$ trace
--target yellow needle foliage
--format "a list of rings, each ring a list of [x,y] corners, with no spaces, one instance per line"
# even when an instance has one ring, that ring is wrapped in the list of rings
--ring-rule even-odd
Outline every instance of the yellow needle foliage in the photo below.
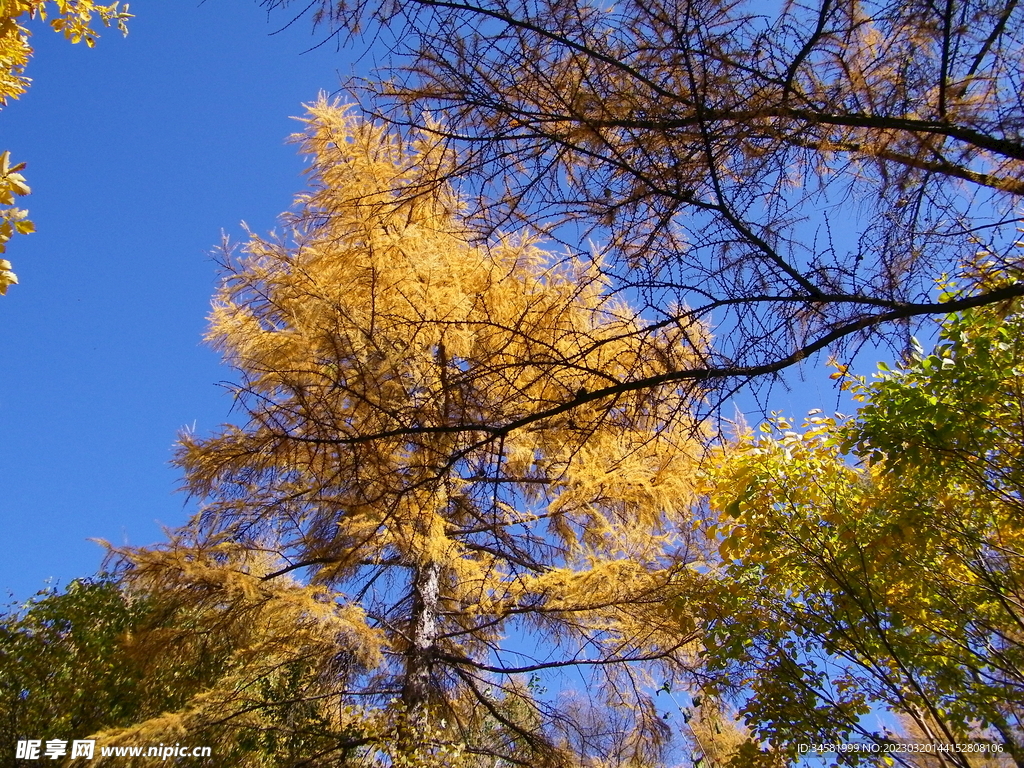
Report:
[[[312,160],[309,191],[299,197],[282,237],[250,237],[239,258],[226,254],[226,275],[215,299],[208,338],[241,377],[234,390],[247,421],[210,437],[183,436],[178,460],[190,491],[207,502],[204,511],[167,548],[129,553],[129,577],[181,596],[204,586],[218,595],[231,591],[189,571],[198,562],[225,569],[295,612],[308,599],[308,617],[344,611],[346,624],[333,649],[306,658],[321,677],[331,668],[332,711],[359,711],[367,724],[339,750],[356,764],[490,765],[496,759],[551,765],[601,758],[609,765],[648,765],[672,736],[654,709],[652,680],[683,680],[694,659],[694,635],[682,635],[665,605],[699,586],[696,572],[683,568],[701,437],[690,412],[698,393],[681,388],[632,389],[629,383],[688,363],[708,345],[704,329],[694,325],[648,330],[626,301],[606,294],[599,259],[556,257],[526,235],[482,239],[460,215],[460,198],[443,179],[454,161],[426,137],[405,141],[323,100],[312,106],[299,142]],[[235,675],[214,685],[209,695],[221,723],[243,709],[250,723],[256,716]],[[273,645],[294,642],[286,627],[262,619],[251,628]],[[255,670],[275,655],[253,653]],[[618,393],[601,399],[589,394],[611,386]]]
[[[98,35],[92,25],[96,17],[105,26],[116,25],[123,34],[127,34],[128,5],[118,8],[119,3],[100,5],[90,0],[0,0],[0,107],[5,106],[9,100],[18,98],[27,90],[30,80],[23,74],[33,50],[29,44],[30,30],[22,24],[26,19],[49,19],[50,26],[73,43],[84,42],[90,47],[94,46]],[[15,206],[16,197],[27,195],[30,191],[21,172],[25,163],[11,166],[8,152],[4,151],[0,156],[0,254],[5,252],[7,243],[15,233],[26,234],[33,232],[35,227],[26,217],[28,212]],[[0,295],[4,295],[11,284],[17,284],[17,279],[8,261],[0,258]]]

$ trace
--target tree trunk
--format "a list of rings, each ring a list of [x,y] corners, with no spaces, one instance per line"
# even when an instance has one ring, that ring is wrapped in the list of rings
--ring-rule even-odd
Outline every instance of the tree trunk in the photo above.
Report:
[[[419,716],[428,700],[431,686],[431,671],[438,633],[439,566],[435,561],[419,565],[415,570],[411,635],[411,646],[408,653],[402,699],[409,716],[414,720]]]

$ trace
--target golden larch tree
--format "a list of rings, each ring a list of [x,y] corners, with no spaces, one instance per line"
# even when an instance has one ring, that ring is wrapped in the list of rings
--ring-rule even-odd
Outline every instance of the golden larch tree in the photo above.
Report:
[[[312,160],[309,191],[299,197],[280,237],[252,237],[238,256],[228,253],[207,336],[240,377],[233,387],[245,422],[210,437],[184,436],[178,458],[188,490],[206,503],[191,525],[158,550],[127,551],[129,580],[187,604],[203,603],[226,623],[255,610],[267,629],[246,621],[237,664],[183,715],[116,734],[119,739],[187,722],[189,729],[255,722],[254,682],[299,657],[315,672],[321,715],[344,735],[322,754],[356,764],[507,765],[654,765],[673,737],[654,707],[653,689],[666,679],[684,685],[695,663],[696,642],[665,609],[701,586],[686,523],[702,441],[691,411],[700,393],[691,386],[624,390],[614,398],[591,399],[593,391],[688,365],[709,343],[701,325],[676,323],[651,334],[625,299],[610,295],[596,259],[557,258],[524,234],[480,242],[446,177],[455,161],[427,137],[404,140],[322,100],[311,108],[300,144]]]

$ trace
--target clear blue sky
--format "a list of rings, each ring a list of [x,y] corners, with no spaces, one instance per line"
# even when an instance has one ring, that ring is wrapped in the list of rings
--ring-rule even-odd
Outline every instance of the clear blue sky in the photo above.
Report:
[[[305,18],[277,36],[270,34],[289,18],[281,12],[269,21],[257,3],[222,0],[144,0],[133,4],[129,37],[107,30],[94,50],[72,45],[36,23],[30,92],[0,112],[0,150],[9,149],[15,162],[25,161],[33,195],[25,200],[39,233],[13,240],[8,254],[21,281],[0,302],[0,518],[3,546],[0,562],[0,604],[7,590],[22,600],[52,580],[59,585],[96,571],[104,553],[90,537],[142,546],[162,539],[161,526],[182,524],[192,509],[175,489],[180,479],[169,463],[176,434],[187,425],[205,434],[230,418],[230,400],[216,384],[232,376],[200,342],[218,270],[209,254],[225,232],[239,239],[243,219],[257,232],[267,231],[302,186],[302,161],[284,139],[299,126],[291,119],[322,90],[336,91],[344,78],[357,71],[353,53],[329,45],[303,53],[321,40]],[[813,407],[834,408],[836,397],[823,373],[815,372],[794,397],[776,388],[772,406],[800,414]]]
[[[129,37],[108,30],[91,51],[34,24],[35,56],[27,71],[34,83],[26,95],[0,112],[0,150],[9,149],[15,162],[25,161],[33,194],[24,200],[39,233],[14,239],[7,252],[21,281],[0,302],[0,536],[0,604],[7,590],[22,600],[52,578],[61,583],[97,570],[103,552],[89,537],[142,545],[162,539],[161,526],[181,524],[190,510],[169,464],[176,433],[188,424],[205,433],[229,418],[230,400],[216,384],[231,375],[200,342],[217,269],[209,254],[224,232],[239,237],[243,219],[256,231],[267,231],[301,188],[303,162],[284,138],[299,127],[291,118],[321,90],[333,91],[352,70],[352,56],[330,45],[302,54],[319,40],[306,19],[280,35],[270,35],[285,18],[268,19],[257,4],[224,0],[144,0],[133,3]]]

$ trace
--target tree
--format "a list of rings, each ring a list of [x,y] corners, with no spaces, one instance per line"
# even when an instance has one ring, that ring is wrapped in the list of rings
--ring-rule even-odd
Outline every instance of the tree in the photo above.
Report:
[[[93,17],[97,16],[104,26],[115,24],[123,34],[127,34],[128,4],[119,10],[117,1],[107,6],[95,4],[94,0],[62,0],[52,3],[47,0],[7,0],[0,8],[0,107],[5,106],[10,99],[17,99],[26,91],[30,80],[23,74],[33,50],[29,44],[30,32],[22,23],[26,19],[45,19],[51,13],[50,26],[74,44],[83,41],[90,47],[94,46],[98,35],[92,26]],[[16,207],[16,198],[29,194],[30,190],[22,173],[25,163],[11,165],[8,150],[0,153],[0,254],[5,253],[7,242],[16,234],[27,234],[34,231],[34,225],[27,218],[27,211]],[[0,295],[4,295],[11,284],[17,284],[17,279],[7,259],[0,259]]]
[[[252,694],[290,658],[310,665],[320,686],[301,695],[329,712],[333,746],[304,755],[306,762],[348,760],[351,765],[653,765],[674,736],[653,704],[657,684],[691,684],[697,635],[678,632],[678,614],[665,609],[700,591],[704,578],[684,565],[694,557],[687,524],[702,436],[690,413],[699,392],[688,386],[629,391],[587,406],[588,393],[613,382],[671,370],[707,348],[703,327],[685,322],[640,335],[634,309],[612,294],[597,266],[569,257],[557,259],[524,234],[480,242],[461,214],[463,203],[444,179],[454,160],[427,135],[403,140],[323,101],[311,107],[301,146],[312,158],[310,191],[300,196],[280,238],[252,237],[238,259],[229,250],[208,336],[241,378],[232,388],[248,421],[211,437],[183,436],[178,460],[190,491],[206,502],[202,512],[164,548],[126,551],[126,579],[175,601],[214,606],[259,640],[227,677],[193,700],[175,722],[194,729],[243,725],[264,707]],[[158,733],[168,722],[149,722],[121,735]],[[257,620],[243,607],[255,599],[268,618]]]
[[[379,729],[372,718],[353,706],[339,707],[336,676],[376,660],[375,649],[359,639],[360,614],[357,608],[342,609],[326,600],[323,590],[280,577],[271,589],[262,581],[269,559],[262,553],[249,551],[237,545],[223,543],[203,550],[133,551],[133,570],[120,582],[123,591],[146,596],[151,611],[132,627],[131,639],[119,649],[140,689],[151,693],[160,706],[140,706],[128,717],[110,719],[92,733],[100,749],[173,742],[212,746],[212,755],[192,760],[197,765],[271,768],[284,765],[310,765],[326,755],[342,755],[369,742]],[[114,765],[147,766],[153,759],[115,756]]]
[[[309,618],[278,604],[270,612],[259,594],[241,595],[239,579],[216,593],[221,602],[176,599],[172,590],[164,590],[157,596],[104,575],[72,581],[64,591],[45,590],[20,607],[0,616],[0,734],[9,746],[21,739],[100,739],[93,758],[104,764],[103,747],[154,745],[160,740],[133,726],[145,720],[165,742],[215,746],[213,755],[200,765],[237,764],[275,766],[294,764],[296,754],[318,750],[334,736],[329,719],[312,695],[309,702],[300,699],[317,686],[317,676],[300,655],[310,649]],[[224,735],[225,729],[183,733],[179,728],[189,720],[177,713],[218,681],[224,686],[241,665],[250,673],[260,666],[250,660],[259,658],[263,673],[258,690],[249,692],[248,705],[260,702],[259,712],[246,718],[245,740]],[[114,755],[112,765],[151,765],[152,759]],[[284,637],[293,654],[273,653],[284,644]],[[321,642],[336,643],[336,636],[321,637]]]
[[[109,576],[73,580],[62,593],[54,589],[44,590],[18,609],[0,616],[0,732],[6,745],[13,745],[18,739],[83,738],[102,728],[129,720],[148,710],[147,704],[167,693],[152,676],[141,686],[144,667],[124,652],[124,641],[131,630],[141,625],[152,607],[144,600],[127,595]]]
[[[753,688],[743,710],[759,736],[777,743],[845,741],[851,734],[882,743],[885,736],[870,732],[861,719],[872,708],[885,707],[907,720],[927,741],[950,744],[991,740],[1018,765],[1024,764],[1024,528],[1021,504],[1024,481],[1020,436],[1024,425],[1022,378],[1024,315],[1017,301],[950,315],[942,323],[938,346],[928,355],[918,345],[910,358],[893,371],[884,366],[873,382],[850,376],[842,366],[837,374],[863,404],[854,419],[810,415],[801,433],[779,415],[766,424],[758,437],[746,436],[713,474],[712,505],[719,525],[723,606],[708,631],[708,659],[722,672],[744,670]],[[949,752],[929,756],[934,765],[977,765],[986,756]],[[995,270],[979,277],[992,288],[1010,278]],[[846,451],[861,460],[858,468],[843,462]]]
[[[459,149],[461,160],[450,172],[479,195],[473,212],[488,231],[527,224],[578,249],[586,236],[603,245],[602,271],[613,289],[638,301],[645,318],[638,332],[655,334],[679,322],[715,323],[719,338],[715,352],[643,379],[602,386],[600,393],[611,398],[625,387],[720,381],[726,396],[742,381],[773,376],[828,346],[838,355],[877,334],[906,341],[915,322],[950,311],[935,299],[934,276],[957,273],[980,243],[994,259],[1013,265],[1019,254],[1011,247],[1024,180],[1021,61],[1024,8],[1015,0],[825,0],[772,4],[714,0],[635,0],[601,5],[582,0],[414,0],[408,3],[321,0],[305,5],[332,35],[365,34],[378,43],[390,33],[393,63],[370,80],[352,85],[375,116],[425,131]],[[1014,283],[964,300],[979,306],[1024,293],[1024,286]],[[264,0],[271,8],[292,4],[286,0]]]

